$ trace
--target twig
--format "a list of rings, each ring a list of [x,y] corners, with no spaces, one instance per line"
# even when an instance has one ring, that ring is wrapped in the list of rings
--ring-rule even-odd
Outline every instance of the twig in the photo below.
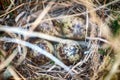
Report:
[[[85,14],[89,14],[87,13],[93,12],[100,9],[110,5],[118,2],[120,0],[115,0],[107,4],[94,9],[90,10],[87,12],[77,13],[79,14],[68,15],[64,16],[66,15],[63,16],[55,17],[47,19],[42,20],[41,22],[43,22],[51,20],[59,19],[71,17],[79,16]]]
[[[17,54],[17,52],[15,50],[5,61],[0,64],[0,71],[4,68],[9,65],[9,64],[14,58]]]
[[[48,4],[47,6],[38,17],[32,24],[31,26],[32,26],[30,29],[30,31],[32,31],[39,25],[41,21],[51,8],[52,6],[55,2],[51,3],[53,4]]]
[[[11,74],[15,80],[21,80],[14,70],[12,66],[8,66],[7,70],[8,68],[8,70]]]
[[[106,40],[101,38],[95,37],[91,38],[93,37],[86,37],[86,39],[95,40],[99,40],[108,44],[110,44],[110,42]]]
[[[44,55],[54,61],[55,63],[63,68],[64,68],[65,71],[70,72],[71,76],[73,73],[69,70],[71,69],[62,62],[51,54],[49,53],[37,46],[28,42],[17,39],[4,37],[0,37],[0,40],[3,41],[7,42],[20,44],[28,47],[32,49],[33,50],[38,51],[38,53],[40,53]],[[0,70],[4,68],[3,65],[1,69],[0,67]],[[0,66],[1,68],[1,64]],[[7,60],[8,60],[8,59],[7,58]],[[9,62],[10,62],[10,61],[9,60]]]
[[[4,27],[0,27],[0,31],[4,31],[8,32],[17,33],[23,35],[25,37],[26,36],[33,37],[37,37],[48,40],[56,42],[64,43],[75,42],[76,42],[76,41],[65,39],[60,38],[48,35],[48,34],[41,33],[39,32],[40,33],[36,32],[32,32],[19,28],[14,27],[14,28],[3,26]]]
[[[23,3],[19,5],[13,9],[1,15],[0,16],[1,17],[5,16],[10,13],[14,11],[24,5],[26,4],[24,3]]]
[[[53,65],[52,67],[47,70],[48,71],[50,71],[56,67],[56,65]]]

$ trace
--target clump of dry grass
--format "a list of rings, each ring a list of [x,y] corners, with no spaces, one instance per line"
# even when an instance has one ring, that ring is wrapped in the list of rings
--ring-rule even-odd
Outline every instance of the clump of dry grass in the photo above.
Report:
[[[119,78],[120,51],[119,47],[120,47],[119,43],[120,37],[118,33],[118,35],[114,37],[114,35],[110,26],[111,19],[114,20],[116,16],[107,14],[107,10],[112,11],[108,6],[115,4],[120,4],[119,0],[115,0],[107,3],[106,0],[103,0],[103,4],[99,2],[101,2],[101,0],[83,0],[73,0],[75,1],[69,0],[47,1],[48,0],[42,1],[37,0],[25,1],[18,1],[10,0],[10,4],[9,5],[5,10],[4,14],[0,15],[0,19],[1,23],[0,28],[1,33],[0,42],[0,78],[8,79],[8,78],[12,77],[16,80],[27,79],[36,79],[41,80],[39,79],[48,80],[63,80],[67,79],[74,80],[80,80],[84,79],[91,80],[109,80],[113,79],[118,80]],[[47,40],[51,42],[54,46],[59,43],[73,43],[77,42],[82,46],[83,52],[82,50],[83,55],[81,60],[75,64],[68,66],[66,65],[61,61],[54,55],[50,54],[46,51],[37,46],[32,43],[36,38]],[[63,38],[66,36],[60,36],[64,34],[63,33],[62,31],[57,33],[55,31],[51,32],[53,34],[51,34],[44,32],[38,32],[38,26],[43,24],[47,22],[48,26],[53,26],[51,27],[57,26],[57,30],[65,24],[63,21],[67,18],[68,19],[72,19],[75,17],[81,17],[86,20],[85,21],[85,27],[86,31],[84,40],[79,40],[68,38]],[[47,64],[37,66],[34,62],[29,59],[27,55],[29,55],[29,48],[30,48],[41,53],[45,56],[51,59]],[[113,11],[118,14],[118,9],[117,7],[117,11]],[[9,26],[8,22],[11,23]],[[69,26],[70,24],[71,23],[67,24]],[[102,52],[99,51],[102,50]],[[9,45],[14,45],[12,46]]]

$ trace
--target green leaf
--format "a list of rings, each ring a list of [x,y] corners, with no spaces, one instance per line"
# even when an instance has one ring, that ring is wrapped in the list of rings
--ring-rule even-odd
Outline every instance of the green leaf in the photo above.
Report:
[[[50,64],[55,64],[55,62],[53,61],[51,61]]]

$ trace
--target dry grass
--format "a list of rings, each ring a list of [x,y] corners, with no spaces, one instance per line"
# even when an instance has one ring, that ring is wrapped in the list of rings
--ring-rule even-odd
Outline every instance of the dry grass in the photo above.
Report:
[[[50,1],[46,0],[42,1],[36,0],[32,0],[28,2],[27,0],[23,1],[22,0],[18,1],[12,0],[5,0],[5,2],[9,4],[5,5],[1,0],[0,4],[2,4],[1,9],[3,9],[2,14],[0,16],[0,79],[5,79],[24,80],[28,79],[29,80],[37,79],[38,80],[69,80],[67,79],[74,80],[119,80],[120,74],[119,70],[120,60],[120,46],[119,42],[120,38],[119,32],[116,37],[112,31],[111,26],[113,26],[112,21],[113,21],[120,17],[120,12],[119,14],[120,9],[119,7],[114,9],[110,8],[112,6],[119,6],[120,2],[119,0],[110,1],[108,2],[105,0],[60,0]],[[82,48],[82,58],[76,63],[71,64],[67,65],[62,61],[56,57],[56,46],[60,43],[65,44],[78,43]],[[75,36],[72,36],[73,32],[69,37],[68,35],[67,38],[63,29],[65,25],[68,27],[74,24],[74,18],[80,18],[84,19],[84,24],[85,32],[84,39],[75,38]],[[53,55],[34,44],[35,41],[40,39],[47,40],[53,45],[54,49]],[[39,65],[39,58],[35,57],[35,61],[32,60],[33,56],[34,55],[30,55],[31,50],[36,51],[47,57],[50,59],[45,64]],[[44,26],[43,29],[38,27],[41,25]],[[118,24],[120,24],[120,19],[118,19]],[[107,15],[107,11],[111,13]],[[76,23],[82,21],[76,21],[75,25]],[[114,15],[114,13],[117,14],[118,15]],[[76,35],[81,35],[80,33]],[[50,30],[46,29],[50,28]],[[68,28],[67,27],[66,32]]]

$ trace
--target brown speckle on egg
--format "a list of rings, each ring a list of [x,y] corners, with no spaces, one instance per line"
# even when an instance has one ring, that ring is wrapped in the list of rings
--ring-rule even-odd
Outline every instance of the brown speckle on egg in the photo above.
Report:
[[[50,61],[50,59],[40,53],[41,52],[33,51],[31,50],[29,54],[28,58],[30,58],[32,62],[39,66],[40,65],[46,64],[45,63]],[[52,44],[48,41],[42,39],[40,40],[41,39],[37,40],[33,43],[38,46],[44,50],[52,54],[53,54],[54,49]]]
[[[79,44],[77,43],[69,43],[63,44],[61,43],[57,45],[56,49],[56,53],[57,57],[67,65],[72,64],[73,64],[79,61],[81,57],[81,48]]]
[[[75,18],[68,18],[62,21],[63,24],[62,29],[65,37],[68,38],[75,39],[79,39],[80,40],[85,39],[86,29],[85,24],[85,20],[83,18],[77,17],[73,17]]]

